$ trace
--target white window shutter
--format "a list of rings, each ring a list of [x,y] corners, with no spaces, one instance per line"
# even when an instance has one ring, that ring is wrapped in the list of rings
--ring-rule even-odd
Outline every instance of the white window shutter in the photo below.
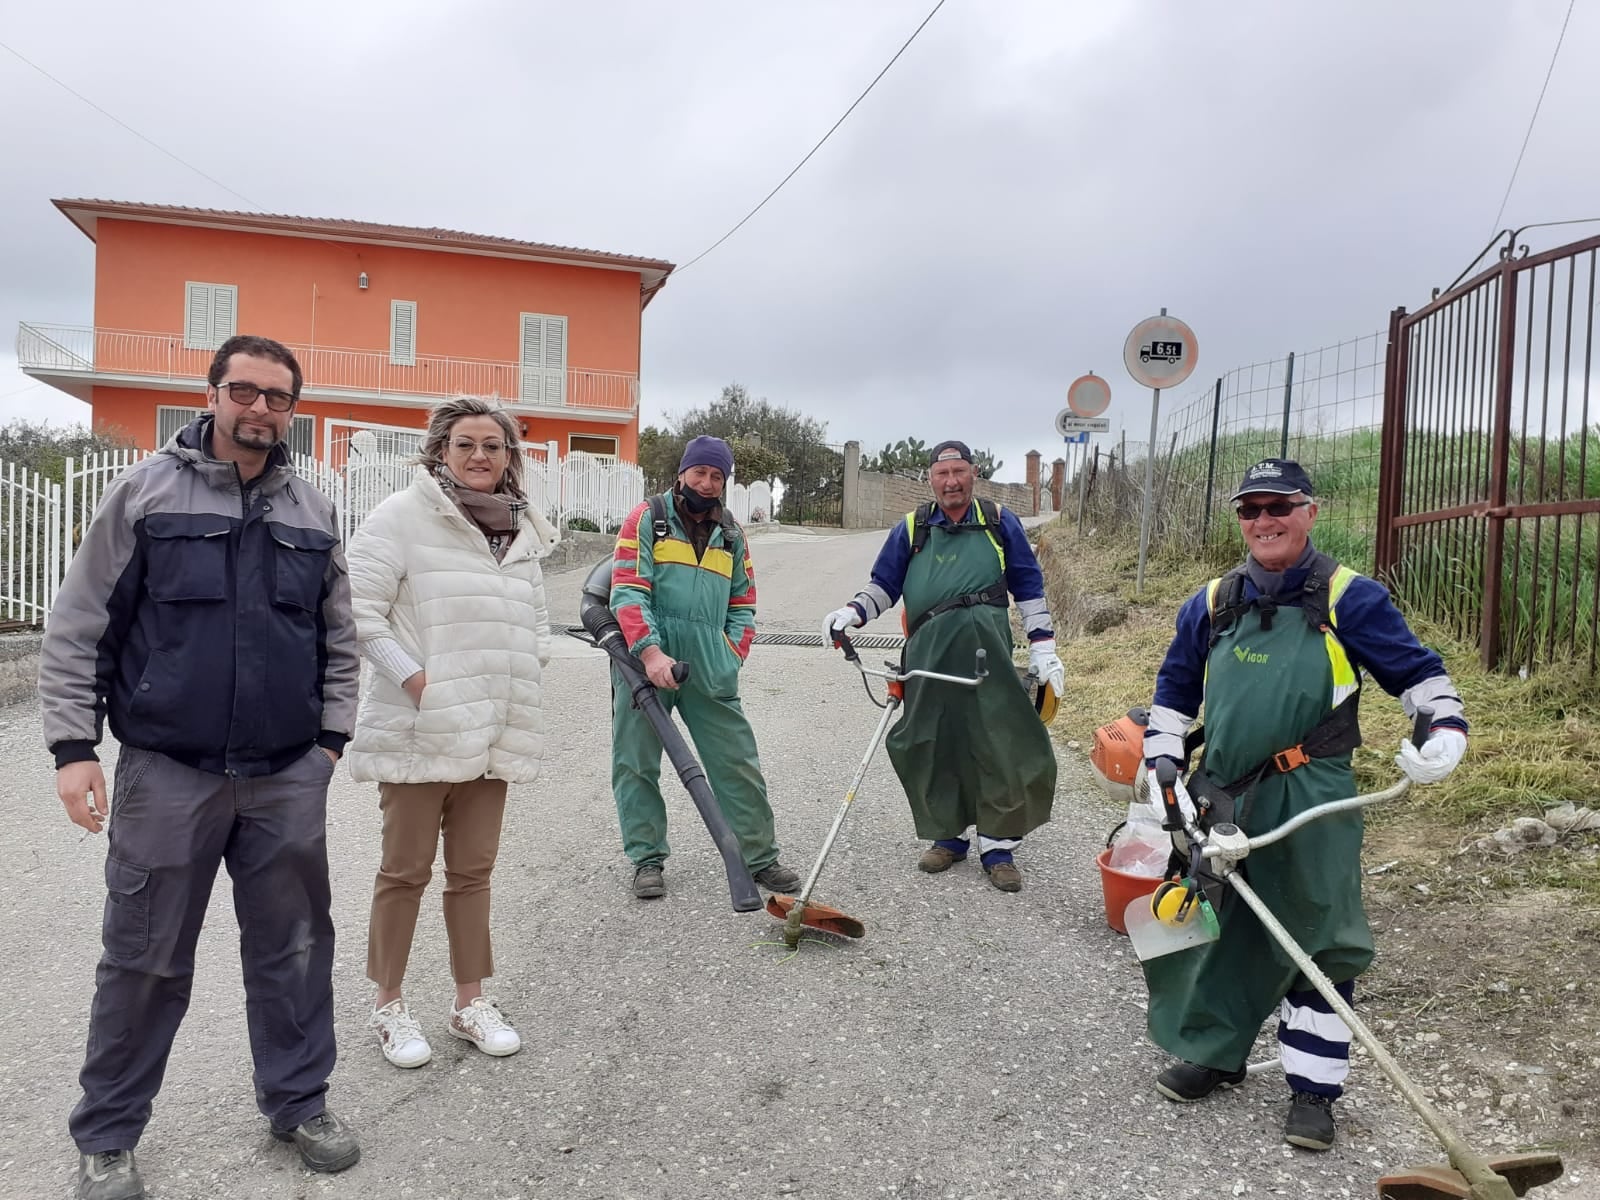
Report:
[[[566,396],[566,317],[549,317],[544,319],[544,354],[543,363],[544,373],[542,403],[558,407],[564,405]]]
[[[416,303],[411,301],[391,300],[391,350],[390,361],[392,365],[416,366],[415,328],[416,314]]]
[[[525,402],[542,402],[542,369],[544,357],[544,319],[539,314],[523,313],[521,317],[519,398]]]
[[[228,339],[236,335],[237,287],[229,285],[214,284],[209,286],[211,291],[211,310],[210,349],[217,349]]]
[[[188,282],[185,286],[185,307],[184,346],[188,349],[215,349],[210,336],[211,314],[211,286],[203,283]]]

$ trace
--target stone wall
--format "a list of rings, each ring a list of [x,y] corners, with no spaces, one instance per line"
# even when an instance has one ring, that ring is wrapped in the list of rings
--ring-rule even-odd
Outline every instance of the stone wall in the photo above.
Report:
[[[31,629],[18,632],[0,634],[0,706],[15,704],[32,698],[36,693],[39,656],[42,634]]]
[[[906,477],[861,470],[859,443],[846,443],[844,500],[842,524],[845,529],[885,529],[902,519],[906,513],[932,499],[931,487],[927,482]],[[1034,489],[1027,484],[1007,484],[979,479],[974,489],[978,496],[1004,505],[1020,516],[1035,516]]]

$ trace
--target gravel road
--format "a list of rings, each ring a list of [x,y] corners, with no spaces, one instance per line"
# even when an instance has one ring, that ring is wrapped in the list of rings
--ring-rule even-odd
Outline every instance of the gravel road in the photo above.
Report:
[[[1106,928],[1094,855],[1116,817],[1078,755],[1064,749],[1055,820],[1023,846],[1024,891],[1006,896],[989,887],[974,859],[934,878],[913,868],[921,848],[886,757],[879,753],[817,892],[868,925],[860,943],[809,942],[787,959],[769,916],[730,912],[719,862],[687,798],[667,771],[674,844],[664,901],[633,900],[609,790],[608,688],[603,655],[568,638],[546,676],[552,749],[541,782],[514,789],[495,884],[496,994],[525,1039],[520,1055],[495,1061],[444,1035],[451,991],[437,887],[426,898],[406,992],[436,1051],[431,1065],[405,1073],[384,1063],[365,1025],[371,989],[363,977],[367,905],[379,846],[375,790],[338,771],[330,804],[340,1059],[329,1099],[364,1135],[364,1161],[339,1177],[308,1175],[254,1110],[229,886],[220,878],[199,957],[193,1000],[139,1157],[155,1200],[246,1197],[629,1197],[1092,1197],[1369,1196],[1382,1169],[1439,1155],[1369,1062],[1358,1060],[1336,1150],[1323,1156],[1290,1149],[1280,1139],[1284,1087],[1272,1074],[1199,1106],[1170,1105],[1151,1088],[1163,1057],[1143,1038],[1143,980],[1126,941]],[[68,1197],[75,1156],[63,1122],[75,1098],[99,936],[104,842],[69,826],[55,800],[35,704],[0,710],[8,821],[0,831],[0,903],[10,967],[0,1002],[0,1196]],[[786,861],[807,868],[877,720],[852,668],[817,648],[757,646],[743,688],[759,741]],[[753,537],[763,629],[810,631],[863,582],[882,535],[770,530]],[[575,621],[581,569],[548,578],[558,620]]]

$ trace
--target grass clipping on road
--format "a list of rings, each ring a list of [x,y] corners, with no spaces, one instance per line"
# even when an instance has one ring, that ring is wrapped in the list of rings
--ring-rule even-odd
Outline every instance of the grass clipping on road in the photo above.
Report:
[[[1577,669],[1547,668],[1527,680],[1481,669],[1476,647],[1454,643],[1440,630],[1416,626],[1419,637],[1441,654],[1463,698],[1471,729],[1468,756],[1445,784],[1413,790],[1403,803],[1368,813],[1379,843],[1389,850],[1410,841],[1431,861],[1449,855],[1518,817],[1539,817],[1562,802],[1600,810],[1600,682]],[[1055,723],[1057,737],[1078,741],[1086,750],[1097,727],[1151,700],[1156,673],[1172,636],[1177,609],[1190,594],[1236,562],[1169,556],[1147,562],[1143,594],[1135,595],[1138,539],[1078,534],[1067,520],[1058,520],[1043,527],[1038,546],[1069,686]],[[1592,833],[1565,840],[1562,845],[1484,864],[1492,880],[1577,889],[1600,905],[1600,837]],[[1356,781],[1363,792],[1386,787],[1398,777],[1392,758],[1409,725],[1399,705],[1368,679],[1361,714],[1365,744],[1355,754]],[[1087,633],[1120,614],[1125,618],[1099,632]]]

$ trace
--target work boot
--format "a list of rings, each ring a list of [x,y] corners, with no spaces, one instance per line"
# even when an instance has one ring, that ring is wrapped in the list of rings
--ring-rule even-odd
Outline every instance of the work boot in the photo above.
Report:
[[[329,1110],[321,1112],[290,1130],[271,1129],[272,1136],[277,1140],[294,1144],[305,1167],[313,1172],[332,1173],[344,1170],[355,1164],[360,1158],[360,1148],[356,1134]]]
[[[1232,1072],[1222,1071],[1183,1061],[1167,1068],[1158,1075],[1156,1083],[1157,1091],[1169,1100],[1185,1103],[1201,1100],[1218,1088],[1230,1089],[1244,1082],[1247,1073],[1244,1067]]]
[[[132,1149],[81,1154],[76,1200],[141,1200],[146,1194]]]
[[[1335,1124],[1332,1114],[1332,1099],[1318,1094],[1296,1091],[1289,1106],[1284,1127],[1284,1139],[1290,1144],[1315,1151],[1326,1151],[1332,1148],[1335,1138]]]
[[[1012,860],[1005,860],[984,868],[992,885],[1003,892],[1012,893],[1020,892],[1022,885],[1022,873]]]
[[[928,873],[941,873],[955,864],[965,860],[966,854],[958,854],[947,847],[934,844],[922,853],[917,863],[919,870]]]
[[[759,885],[775,892],[792,893],[799,889],[800,879],[799,873],[779,862],[775,861],[752,875],[754,880]]]
[[[640,899],[661,898],[665,893],[665,889],[662,866],[655,864],[646,864],[636,868],[632,885],[633,894]]]

